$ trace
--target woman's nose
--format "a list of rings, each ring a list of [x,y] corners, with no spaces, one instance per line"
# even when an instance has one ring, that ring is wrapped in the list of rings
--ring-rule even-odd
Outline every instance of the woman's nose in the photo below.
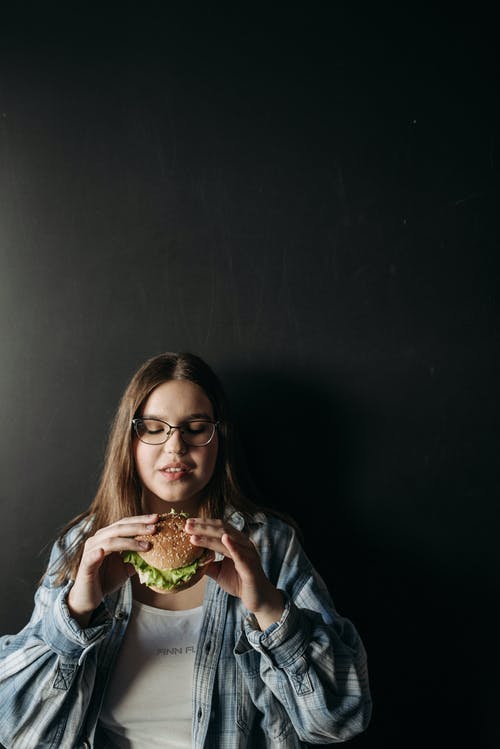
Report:
[[[177,428],[173,428],[169,437],[164,444],[165,451],[175,454],[183,454],[186,450],[186,445],[183,440],[181,436],[180,430]]]

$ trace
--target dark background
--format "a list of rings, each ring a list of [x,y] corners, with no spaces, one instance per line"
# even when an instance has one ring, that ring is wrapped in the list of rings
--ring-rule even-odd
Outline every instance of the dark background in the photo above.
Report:
[[[499,746],[497,669],[498,491],[498,125],[495,24],[479,5],[450,14],[437,8],[325,10],[327,5],[201,9],[190,3],[174,11],[169,4],[131,3],[101,7],[61,3],[2,15],[0,57],[0,167],[1,503],[2,633],[18,630],[29,617],[33,593],[57,529],[90,502],[98,480],[108,425],[125,384],[143,359],[165,350],[192,350],[205,357],[220,375],[232,401],[256,481],[269,504],[293,514],[303,528],[306,549],[329,584],[338,609],[356,622],[368,649],[375,713],[368,732],[351,743],[368,749],[433,746]]]

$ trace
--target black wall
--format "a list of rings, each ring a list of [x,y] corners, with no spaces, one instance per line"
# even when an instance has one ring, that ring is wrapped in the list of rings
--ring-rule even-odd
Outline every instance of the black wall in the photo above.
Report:
[[[498,121],[494,23],[476,7],[461,15],[437,11],[371,12],[298,8],[161,12],[161,4],[126,4],[93,12],[88,5],[56,7],[3,19],[0,54],[0,165],[1,505],[2,633],[18,630],[30,615],[32,596],[57,529],[89,504],[97,483],[108,424],[127,379],[145,358],[165,350],[194,350],[218,371],[232,400],[255,479],[269,504],[291,512],[303,527],[306,548],[330,586],[338,608],[356,622],[369,652],[375,714],[369,732],[352,743],[372,749],[453,745],[460,740],[475,748],[499,746],[495,609],[498,598],[498,255]]]

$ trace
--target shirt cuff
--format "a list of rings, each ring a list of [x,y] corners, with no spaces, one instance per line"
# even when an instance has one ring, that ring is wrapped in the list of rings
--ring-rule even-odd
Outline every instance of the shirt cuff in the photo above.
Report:
[[[56,599],[52,608],[46,611],[43,623],[44,639],[53,650],[63,657],[76,658],[81,658],[82,652],[93,646],[104,637],[112,625],[113,619],[103,603],[94,611],[89,627],[82,629],[76,620],[72,617],[67,604],[67,597],[74,581],[70,581],[61,591]]]
[[[272,624],[263,632],[259,629],[257,621],[253,614],[249,614],[245,620],[244,626],[247,639],[252,648],[270,657],[275,666],[281,668],[286,668],[303,655],[308,645],[310,638],[310,625],[308,619],[304,617],[298,608],[283,590],[282,592],[285,600],[285,608],[279,621]]]

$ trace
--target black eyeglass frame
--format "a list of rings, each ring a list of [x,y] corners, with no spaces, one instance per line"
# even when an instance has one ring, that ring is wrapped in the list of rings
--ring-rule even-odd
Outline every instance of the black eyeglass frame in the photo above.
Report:
[[[180,425],[171,425],[164,420],[154,417],[150,417],[146,418],[142,417],[139,417],[132,419],[132,426],[138,439],[145,444],[152,445],[152,446],[165,444],[171,436],[174,429],[178,429],[184,443],[192,447],[200,447],[208,445],[213,439],[221,422],[220,420],[214,421],[207,419],[193,419],[185,422]],[[165,437],[162,441],[153,443],[151,442],[147,442],[139,436],[138,427],[140,423],[147,420],[157,422],[164,424],[170,428]],[[199,444],[194,444],[187,441],[183,433],[183,429],[187,427],[190,423],[200,423],[211,424],[213,427],[213,431],[210,437],[206,442]]]

